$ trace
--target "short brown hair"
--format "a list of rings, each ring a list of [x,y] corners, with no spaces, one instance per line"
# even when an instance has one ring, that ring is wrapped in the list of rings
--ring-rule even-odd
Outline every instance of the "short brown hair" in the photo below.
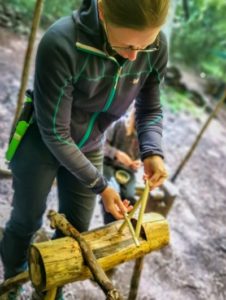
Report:
[[[169,5],[169,0],[99,0],[99,2],[102,7],[104,16],[107,21],[113,25],[120,27],[132,28],[139,30],[148,28],[153,27],[158,27],[162,26],[165,22],[168,13]]]

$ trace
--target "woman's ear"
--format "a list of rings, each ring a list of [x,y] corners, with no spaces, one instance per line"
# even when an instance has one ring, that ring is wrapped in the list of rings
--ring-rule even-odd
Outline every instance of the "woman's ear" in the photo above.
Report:
[[[102,1],[100,0],[98,0],[98,9],[99,17],[101,21],[104,21],[104,17],[103,10]]]

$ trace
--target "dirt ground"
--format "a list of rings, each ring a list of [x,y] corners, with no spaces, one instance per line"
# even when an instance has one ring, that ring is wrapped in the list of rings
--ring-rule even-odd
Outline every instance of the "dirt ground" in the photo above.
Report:
[[[226,300],[226,229],[225,225],[226,215],[226,123],[225,107],[211,123],[191,158],[180,174],[175,184],[179,192],[173,207],[168,217],[171,235],[170,245],[159,251],[154,252],[146,256],[140,284],[138,300]],[[9,132],[15,109],[21,71],[26,43],[26,39],[19,37],[0,28],[0,68],[1,72],[0,81],[0,168],[5,168],[4,161],[4,154],[7,144]],[[167,166],[171,176],[193,142],[207,116],[203,113],[195,117],[185,112],[174,114],[166,109],[164,123],[164,146]],[[90,281],[86,281],[69,284],[65,287],[65,299],[92,300],[96,299],[100,300],[105,298],[100,288]],[[134,262],[128,262],[118,267],[113,277],[113,282],[126,299],[129,292],[131,274],[133,270]],[[0,211],[2,226],[6,221],[12,197],[11,180],[1,179],[0,184]],[[95,212],[91,226],[93,228],[102,225],[102,219],[98,203]],[[48,208],[56,208],[56,191],[54,187],[48,198]],[[30,299],[31,285],[26,283],[21,299]],[[3,279],[2,265],[0,263],[0,280]],[[43,225],[48,227],[48,221]]]

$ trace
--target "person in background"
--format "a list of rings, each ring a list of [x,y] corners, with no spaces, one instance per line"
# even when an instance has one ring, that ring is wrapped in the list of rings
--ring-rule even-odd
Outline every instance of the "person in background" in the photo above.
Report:
[[[119,191],[120,197],[124,200],[128,200],[130,204],[134,205],[135,201],[135,195],[136,173],[141,166],[141,164],[137,134],[135,126],[135,110],[133,107],[129,112],[128,116],[123,117],[112,125],[106,132],[106,139],[104,147],[104,160],[103,173],[105,177],[108,181],[110,185]],[[104,223],[107,224],[115,220],[115,219],[110,213],[106,212],[103,206],[103,211]],[[120,176],[124,176],[123,175],[128,177],[120,179],[119,175]]]
[[[96,195],[100,195],[105,209],[116,219],[124,219],[124,214],[132,209],[127,200],[122,201],[118,192],[110,186],[102,173],[104,131],[115,121],[124,115],[131,103],[135,101],[136,128],[139,142],[140,156],[144,166],[144,175],[151,189],[160,186],[167,176],[161,144],[162,134],[162,110],[160,102],[160,86],[165,74],[168,56],[165,35],[160,31],[168,15],[169,0],[84,0],[78,10],[73,12],[71,16],[64,17],[54,23],[43,36],[38,47],[36,58],[33,93],[34,110],[33,121],[22,140],[10,164],[13,177],[14,196],[12,204],[13,208],[0,245],[0,252],[4,267],[5,280],[27,269],[27,252],[34,234],[42,225],[42,220],[46,207],[47,198],[55,178],[57,180],[59,212],[65,215],[69,222],[81,232],[88,230],[95,204]],[[18,297],[19,288],[8,292],[7,298],[12,300]],[[59,292],[55,299],[63,299]],[[61,233],[57,231],[55,237],[60,237]]]

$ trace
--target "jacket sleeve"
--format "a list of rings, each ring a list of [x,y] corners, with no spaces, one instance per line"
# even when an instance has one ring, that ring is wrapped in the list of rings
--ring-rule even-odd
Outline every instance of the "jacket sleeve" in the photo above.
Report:
[[[161,105],[160,100],[160,86],[166,71],[166,67],[168,58],[166,39],[162,32],[160,35],[160,46],[151,71],[136,100],[135,107],[136,105],[136,126],[138,135],[141,158],[143,160],[147,157],[153,155],[158,155],[163,157],[163,153],[161,144],[162,136],[162,118],[163,118]]]
[[[74,142],[71,136],[70,132],[71,116],[73,84],[76,80],[76,73],[74,76],[77,62],[71,59],[70,46],[66,38],[59,36],[55,31],[50,29],[43,37],[39,45],[36,60],[36,65],[34,91],[35,117],[43,139],[49,149],[60,163],[82,182],[86,186],[91,189],[96,193],[102,192],[107,185],[106,181],[91,162],[87,159]]]

